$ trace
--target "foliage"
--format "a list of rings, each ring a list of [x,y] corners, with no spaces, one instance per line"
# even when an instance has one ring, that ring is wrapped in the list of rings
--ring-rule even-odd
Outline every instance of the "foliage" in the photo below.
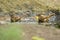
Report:
[[[55,27],[60,29],[60,23],[57,23],[55,26]]]
[[[34,11],[43,11],[47,9],[53,8],[60,9],[60,1],[58,0],[0,0],[0,9],[1,7],[4,12],[12,11],[12,10],[16,11],[29,10],[27,9],[31,10],[32,9]],[[27,4],[27,5],[26,6],[26,4]]]

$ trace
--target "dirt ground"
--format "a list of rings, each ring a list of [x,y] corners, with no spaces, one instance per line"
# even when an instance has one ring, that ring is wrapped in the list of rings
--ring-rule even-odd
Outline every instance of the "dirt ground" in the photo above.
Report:
[[[44,25],[32,24],[27,24],[29,25],[25,24],[23,26],[24,33],[23,31],[24,40],[32,40],[32,37],[35,36],[42,37],[46,40],[60,40],[60,29],[58,29],[53,26],[48,25]]]
[[[32,38],[33,36],[41,37],[44,38],[45,40],[60,40],[60,29],[55,28],[54,26],[51,26],[51,25],[44,25],[44,24],[40,24],[40,25],[39,24],[26,24],[24,23],[24,24],[19,23],[19,24],[14,24],[14,23],[10,24],[8,26],[14,26],[14,28],[18,28],[19,29],[18,27],[22,27],[23,28],[23,40],[32,40]],[[3,27],[8,25],[3,25]],[[2,27],[2,25],[0,25],[0,27]],[[15,27],[16,25],[17,27]],[[22,29],[20,28],[20,29]],[[5,27],[6,28],[6,27]],[[21,36],[21,35],[20,36]]]

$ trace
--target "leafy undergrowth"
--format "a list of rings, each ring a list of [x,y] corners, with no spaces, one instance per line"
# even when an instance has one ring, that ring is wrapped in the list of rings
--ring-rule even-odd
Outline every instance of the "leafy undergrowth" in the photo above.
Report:
[[[60,2],[59,0],[0,0],[0,8],[4,11],[13,11],[11,10],[18,11],[22,11],[23,8],[23,11],[31,8],[35,11],[42,10],[46,10],[47,8],[51,9],[49,8],[55,8],[60,9],[60,4],[59,6]]]
[[[18,24],[9,24],[7,25],[6,25],[2,26],[4,25],[0,26],[0,40],[22,40],[22,35],[23,29],[22,31],[22,26]]]

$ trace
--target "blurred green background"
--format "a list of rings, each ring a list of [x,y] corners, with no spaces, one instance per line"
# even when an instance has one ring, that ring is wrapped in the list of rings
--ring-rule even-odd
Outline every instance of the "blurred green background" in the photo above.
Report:
[[[8,24],[4,25],[0,25],[0,40],[22,40],[23,35],[21,34],[23,33],[22,26],[18,24],[14,23],[16,24],[10,24],[6,25]]]

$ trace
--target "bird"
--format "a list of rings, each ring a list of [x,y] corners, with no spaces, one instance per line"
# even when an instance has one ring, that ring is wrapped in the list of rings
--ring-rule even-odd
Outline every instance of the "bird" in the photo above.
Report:
[[[55,14],[54,13],[47,16],[45,15],[38,14],[36,19],[38,20],[38,23],[47,22],[48,22],[50,17],[54,16]]]

